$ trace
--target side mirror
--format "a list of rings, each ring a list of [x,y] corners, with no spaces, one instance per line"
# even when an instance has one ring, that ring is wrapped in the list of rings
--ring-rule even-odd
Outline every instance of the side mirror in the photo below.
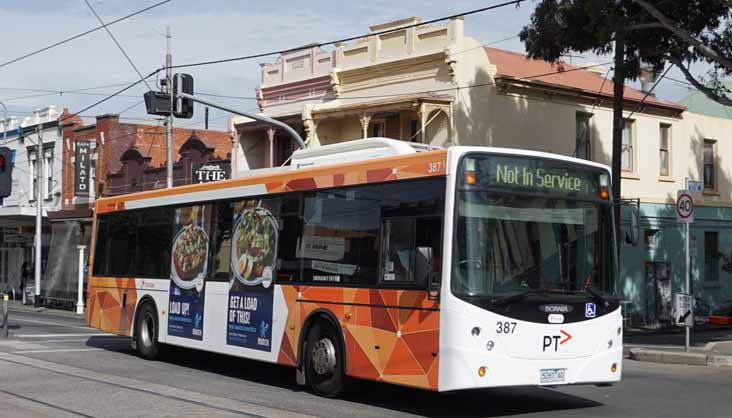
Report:
[[[637,246],[639,241],[639,232],[640,226],[638,209],[634,207],[631,213],[629,230],[625,232],[625,239],[626,243]]]

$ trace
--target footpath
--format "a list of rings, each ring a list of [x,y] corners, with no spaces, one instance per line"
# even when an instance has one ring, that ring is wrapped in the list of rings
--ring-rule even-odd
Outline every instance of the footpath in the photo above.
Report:
[[[689,352],[685,351],[685,335],[683,327],[671,330],[647,330],[632,328],[626,329],[624,337],[624,349],[626,356],[634,360],[670,364],[690,365],[716,367],[732,367],[732,326],[708,326],[693,329],[691,333],[691,342]]]

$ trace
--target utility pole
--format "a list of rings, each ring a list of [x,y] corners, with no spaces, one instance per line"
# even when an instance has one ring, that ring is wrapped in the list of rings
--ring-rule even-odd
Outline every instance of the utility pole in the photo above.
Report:
[[[40,306],[41,265],[42,253],[42,205],[43,197],[42,193],[43,185],[42,179],[43,165],[43,159],[42,122],[37,127],[36,174],[36,223],[35,246],[35,290],[34,306]]]
[[[166,151],[167,159],[166,182],[168,188],[173,188],[173,115],[171,111],[166,124]],[[172,59],[171,34],[169,25],[166,29],[166,89],[170,96],[170,108],[172,111],[174,102],[173,102],[172,63]]]
[[[621,198],[621,182],[622,140],[624,125],[623,111],[624,97],[624,86],[625,74],[624,63],[625,41],[624,19],[620,18],[617,26],[614,56],[613,97],[613,124],[612,147],[612,176],[613,198],[615,202],[619,202]],[[616,242],[617,246],[616,251],[620,256],[621,240],[621,229],[620,225],[621,205],[615,204],[616,232]]]

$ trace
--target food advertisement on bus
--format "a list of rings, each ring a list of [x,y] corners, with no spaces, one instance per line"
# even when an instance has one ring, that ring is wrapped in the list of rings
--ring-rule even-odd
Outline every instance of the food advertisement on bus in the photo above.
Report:
[[[197,205],[188,207],[176,208],[174,218],[174,238],[172,246],[171,269],[171,284],[169,302],[168,335],[178,337],[202,340],[205,291],[205,279],[208,269],[211,209],[209,205]]]
[[[273,205],[265,200],[251,199],[235,203],[231,251],[231,273],[228,303],[227,344],[265,351],[271,351],[274,288],[273,281],[276,264],[279,231],[277,219],[273,214]]]

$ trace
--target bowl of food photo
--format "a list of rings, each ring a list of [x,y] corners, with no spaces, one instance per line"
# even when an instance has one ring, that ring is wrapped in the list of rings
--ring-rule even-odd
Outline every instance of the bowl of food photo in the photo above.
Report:
[[[268,210],[260,207],[243,209],[234,227],[231,251],[231,269],[236,279],[246,285],[270,284],[272,278],[271,276],[275,266],[277,249],[278,233],[277,221]]]
[[[204,229],[195,224],[189,224],[182,228],[173,240],[171,275],[173,280],[180,287],[184,289],[190,289],[196,287],[203,282],[207,265],[209,241],[208,237]]]

